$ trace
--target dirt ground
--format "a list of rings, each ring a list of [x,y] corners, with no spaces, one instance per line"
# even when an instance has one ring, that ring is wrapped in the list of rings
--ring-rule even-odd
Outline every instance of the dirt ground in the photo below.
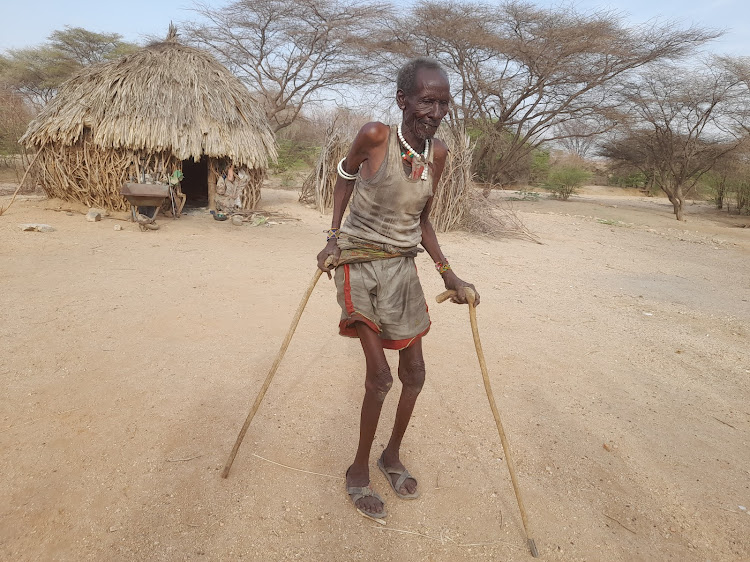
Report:
[[[399,390],[398,382],[387,399],[373,451],[372,484],[385,499],[389,515],[385,527],[357,515],[344,492],[343,474],[354,455],[365,364],[357,341],[338,337],[334,285],[323,277],[314,292],[275,379],[226,480],[219,473],[310,281],[329,218],[298,204],[294,191],[264,190],[262,208],[288,215],[267,226],[234,226],[202,214],[160,220],[161,230],[144,232],[115,216],[92,224],[73,206],[35,197],[22,197],[0,220],[0,560],[386,560],[530,560],[501,447],[482,384],[465,306],[433,303],[442,286],[425,253],[417,258],[434,325],[424,341],[428,378],[404,443],[403,460],[419,480],[423,497],[410,503],[397,499],[374,464],[388,438]],[[687,206],[687,223],[674,221],[668,202],[593,187],[566,203],[547,199],[512,202],[517,213],[543,243],[482,238],[458,232],[439,237],[458,275],[475,283],[483,298],[478,312],[481,337],[498,404],[512,446],[533,533],[543,559],[603,561],[713,561],[750,559],[750,324],[750,228],[737,228],[750,218],[728,218],[702,203]],[[21,232],[18,223],[52,224],[54,233]]]

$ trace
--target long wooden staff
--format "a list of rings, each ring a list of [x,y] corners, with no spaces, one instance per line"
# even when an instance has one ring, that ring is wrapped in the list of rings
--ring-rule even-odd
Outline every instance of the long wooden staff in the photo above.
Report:
[[[299,305],[286,336],[282,344],[278,354],[262,386],[240,431],[229,457],[221,474],[222,478],[227,478],[239,448],[252,421],[260,405],[282,359],[288,347],[306,305],[322,273],[322,269],[316,268],[315,273]]]
[[[534,540],[531,536],[530,530],[519,484],[517,478],[510,447],[503,428],[492,390],[479,335],[476,316],[475,301],[476,296],[473,290],[467,287],[464,288],[469,307],[470,322],[477,354],[487,396],[496,424],[506,459],[513,487],[519,508],[528,546],[533,557],[539,557]],[[448,290],[437,296],[437,302],[441,303],[456,295],[456,291]]]

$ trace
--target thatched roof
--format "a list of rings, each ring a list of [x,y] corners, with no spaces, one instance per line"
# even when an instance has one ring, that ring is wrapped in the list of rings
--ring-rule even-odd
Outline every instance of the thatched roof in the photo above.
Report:
[[[276,159],[276,147],[273,133],[261,108],[238,78],[204,51],[183,45],[176,41],[174,29],[170,29],[170,34],[164,42],[154,44],[113,61],[84,68],[61,86],[57,95],[33,121],[20,141],[28,147],[39,147],[43,143],[74,144],[80,140],[85,128],[90,128],[92,142],[103,149],[122,148],[152,152],[171,151],[180,161],[192,157],[197,161],[203,154],[213,157],[230,157],[236,164],[265,169],[269,158]]]

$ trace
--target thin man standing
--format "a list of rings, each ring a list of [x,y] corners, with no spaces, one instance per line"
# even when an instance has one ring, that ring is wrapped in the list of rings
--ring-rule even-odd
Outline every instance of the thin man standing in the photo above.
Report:
[[[402,387],[390,441],[377,460],[377,465],[398,497],[411,500],[419,496],[418,483],[400,460],[400,446],[425,379],[425,365],[422,352],[422,338],[430,329],[430,319],[414,261],[420,243],[433,260],[446,288],[458,291],[453,302],[466,303],[464,287],[474,287],[458,278],[443,254],[429,219],[430,209],[448,153],[446,145],[434,136],[449,107],[450,93],[448,76],[433,59],[419,58],[410,61],[400,69],[397,79],[396,102],[403,113],[401,124],[389,126],[379,122],[365,124],[355,138],[346,157],[338,165],[338,178],[334,190],[333,219],[326,246],[317,256],[319,268],[329,273],[334,266],[338,301],[342,310],[339,330],[341,335],[360,338],[366,361],[365,394],[361,411],[359,443],[354,460],[346,474],[347,492],[355,506],[365,514],[379,519],[386,516],[384,501],[370,485],[369,457],[383,402],[394,381],[383,349],[399,350],[398,374]],[[345,223],[341,222],[348,203],[350,211]],[[333,265],[325,265],[329,255],[334,257]]]

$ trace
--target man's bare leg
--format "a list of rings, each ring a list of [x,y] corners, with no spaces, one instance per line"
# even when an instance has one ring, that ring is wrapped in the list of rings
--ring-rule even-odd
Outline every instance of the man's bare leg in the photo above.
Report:
[[[383,453],[383,461],[386,467],[402,470],[406,469],[399,459],[399,453],[402,440],[409,423],[417,398],[425,381],[425,366],[422,353],[421,337],[409,347],[400,351],[399,356],[398,376],[402,383],[402,390],[398,405],[392,434],[388,444]],[[418,487],[415,479],[409,478],[403,484],[399,492],[406,495],[414,493]],[[393,474],[391,478],[394,484],[400,476]]]
[[[365,355],[366,367],[365,394],[361,411],[359,444],[354,462],[347,471],[347,487],[354,486],[359,487],[366,486],[370,483],[369,468],[369,458],[383,403],[393,381],[380,339],[376,332],[362,322],[356,322],[355,326]],[[373,497],[365,497],[357,501],[356,505],[361,509],[375,513],[381,513],[384,509],[383,503]]]

